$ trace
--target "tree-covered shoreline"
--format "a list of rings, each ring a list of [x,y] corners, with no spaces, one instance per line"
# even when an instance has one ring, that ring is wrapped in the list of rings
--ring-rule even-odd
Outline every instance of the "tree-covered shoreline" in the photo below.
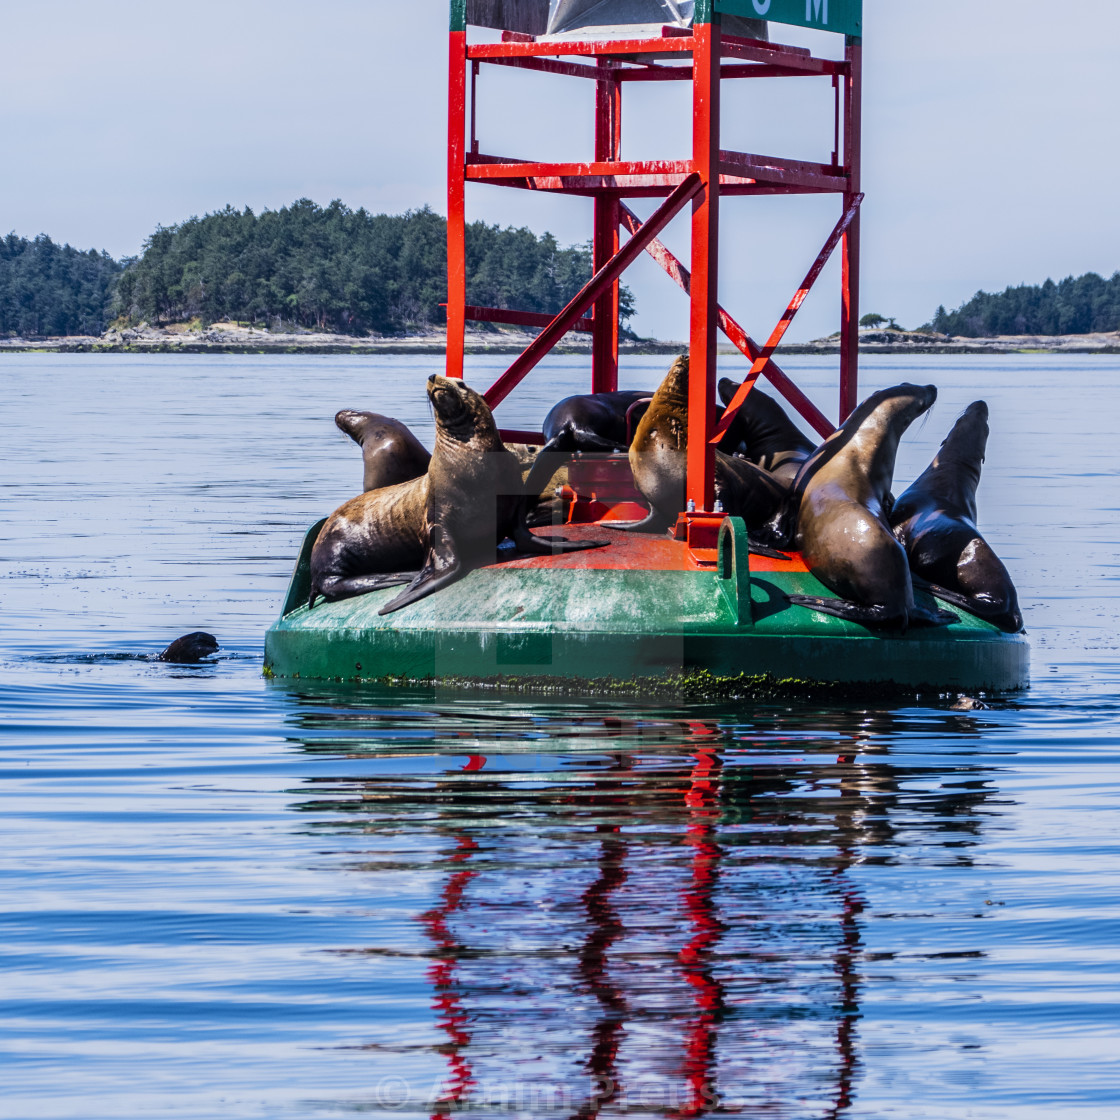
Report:
[[[399,215],[371,214],[364,209],[352,210],[336,200],[325,208],[303,198],[277,211],[227,208],[154,231],[138,257],[118,263],[104,253],[84,254],[40,236],[33,243],[13,235],[0,245],[13,244],[12,255],[44,256],[43,242],[71,261],[72,292],[56,279],[57,268],[5,270],[6,257],[0,256],[0,336],[99,334],[111,323],[160,325],[197,320],[202,326],[225,320],[252,323],[274,330],[308,328],[354,336],[397,335],[443,325],[446,294],[446,220],[426,207]],[[592,258],[587,246],[561,248],[551,234],[474,222],[467,227],[468,299],[477,304],[543,313],[558,312],[591,276]],[[97,262],[109,280],[98,291],[101,301],[91,306],[86,275],[74,261]],[[623,287],[622,304],[624,319],[633,314],[633,296]],[[60,313],[76,302],[82,313]]]
[[[112,316],[112,304],[123,265],[104,252],[78,250],[68,245],[59,245],[43,233],[30,240],[12,233],[0,239],[0,336],[33,337],[101,334]]]
[[[938,333],[958,337],[982,338],[1003,335],[1038,335],[1045,336],[1076,335],[1120,330],[1120,271],[1107,280],[1095,273],[1087,273],[1079,277],[1068,277],[1056,283],[1050,278],[1041,285],[1022,285],[1006,288],[1001,294],[980,291],[954,311],[948,313],[943,306],[939,307],[929,326]]]
[[[351,209],[337,199],[324,207],[304,198],[278,210],[224,209],[154,231],[137,257],[117,261],[102,251],[81,251],[42,234],[32,240],[12,233],[0,240],[0,339],[100,335],[110,326],[193,324],[204,329],[223,320],[253,325],[275,332],[314,330],[360,339],[421,334],[444,325],[446,290],[446,220],[427,207],[396,216]],[[952,312],[941,306],[923,330],[951,337],[976,339],[1023,335],[1051,337],[1120,331],[1120,274],[1106,280],[1095,273],[990,293],[981,291]],[[589,246],[560,247],[551,234],[475,222],[467,227],[467,290],[470,303],[548,314],[558,312],[591,276],[592,258]],[[633,294],[623,286],[621,302],[624,321],[634,313]]]

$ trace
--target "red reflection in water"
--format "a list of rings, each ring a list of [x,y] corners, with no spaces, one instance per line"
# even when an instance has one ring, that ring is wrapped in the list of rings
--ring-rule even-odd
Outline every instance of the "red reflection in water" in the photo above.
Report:
[[[725,929],[718,918],[713,895],[718,882],[720,860],[724,851],[715,841],[715,828],[721,813],[718,797],[722,760],[712,749],[704,749],[695,753],[696,762],[683,798],[691,817],[684,842],[693,848],[690,886],[683,892],[683,902],[694,931],[693,937],[679,954],[685,978],[694,991],[695,1014],[688,1029],[684,1065],[689,1100],[675,1114],[687,1118],[701,1116],[717,1104],[717,1095],[712,1082],[716,1058],[717,1029],[724,1012],[724,986],[714,977],[710,964],[710,955]]]
[[[462,1006],[462,996],[457,986],[456,975],[459,963],[456,953],[459,947],[448,926],[451,915],[461,907],[466,886],[478,872],[465,868],[452,874],[448,879],[441,894],[441,904],[417,918],[435,947],[437,959],[430,965],[427,974],[434,991],[432,1007],[437,1013],[437,1024],[448,1036],[450,1044],[447,1050],[449,1073],[438,1105],[446,1107],[464,1099],[475,1084],[470,1065],[462,1053],[472,1040],[467,1030],[468,1017]],[[480,848],[470,836],[458,835],[456,849],[450,857],[451,863],[460,863],[470,858]],[[434,1120],[438,1120],[443,1114],[443,1108],[432,1115]]]
[[[593,1032],[591,1051],[584,1067],[593,1079],[593,1096],[576,1114],[582,1118],[592,1118],[618,1095],[616,1061],[624,1032],[628,1007],[620,988],[611,980],[607,957],[609,950],[624,932],[624,926],[610,898],[628,878],[623,862],[627,849],[617,826],[600,824],[595,831],[603,834],[600,850],[598,877],[581,896],[589,919],[588,933],[581,950],[578,969],[580,978],[599,1003],[601,1012]]]
[[[853,1088],[854,1076],[859,1064],[856,1046],[860,991],[857,965],[862,948],[859,918],[865,907],[865,901],[848,874],[857,857],[857,851],[849,844],[842,841],[838,845],[838,859],[833,874],[841,905],[841,943],[834,958],[834,969],[840,984],[840,1001],[838,1006],[836,1043],[839,1062],[836,1101],[828,1114],[837,1118],[850,1107],[854,1098]],[[837,833],[842,837],[853,833],[849,804],[859,791],[852,783],[841,781],[841,804],[847,812],[837,815]]]

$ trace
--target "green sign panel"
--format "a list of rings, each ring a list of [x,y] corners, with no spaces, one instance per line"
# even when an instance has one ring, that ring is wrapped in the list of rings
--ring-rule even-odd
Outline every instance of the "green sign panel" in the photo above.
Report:
[[[829,31],[856,37],[862,37],[862,0],[714,0],[714,7],[718,12]]]

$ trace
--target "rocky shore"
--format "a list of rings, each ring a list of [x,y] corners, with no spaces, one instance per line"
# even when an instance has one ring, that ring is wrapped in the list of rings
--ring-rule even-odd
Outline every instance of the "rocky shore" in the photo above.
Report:
[[[163,327],[140,326],[121,330],[112,329],[99,336],[74,336],[36,339],[0,338],[0,352],[242,354],[260,353],[339,354],[443,354],[446,336],[439,329],[416,335],[357,338],[339,334],[304,331],[282,333],[225,322],[201,329],[179,324]],[[986,338],[951,337],[924,332],[893,330],[864,330],[859,333],[861,353],[958,355],[1035,353],[1120,354],[1120,332],[1055,336],[1017,335]],[[502,327],[494,329],[467,329],[467,352],[473,354],[519,354],[534,338],[534,332]],[[627,340],[620,343],[620,351],[629,354],[675,354],[686,348],[685,342],[648,339]],[[838,355],[839,335],[806,343],[786,344],[779,348],[779,355]],[[562,354],[590,353],[591,335],[570,331],[553,351]],[[720,352],[737,353],[725,339],[721,339]]]
[[[176,323],[168,327],[153,327],[146,324],[120,330],[110,329],[100,336],[76,336],[36,339],[0,339],[0,352],[117,353],[161,353],[194,354],[232,353],[367,354],[442,354],[445,350],[445,332],[437,330],[406,336],[355,337],[342,334],[310,331],[278,332],[221,321],[205,329],[193,329]],[[533,339],[536,332],[503,327],[494,329],[467,329],[466,347],[469,354],[520,354]],[[623,353],[678,353],[682,343],[653,340],[624,340],[619,347]],[[553,350],[561,354],[590,353],[591,334],[570,331]]]
[[[884,330],[860,330],[860,352],[888,354],[934,354],[957,355],[1046,353],[1063,354],[1120,354],[1120,332],[1049,336],[1039,335],[1008,335],[979,338],[949,336],[920,331]],[[835,335],[808,343],[785,345],[779,348],[779,354],[838,354],[840,349],[839,335]]]

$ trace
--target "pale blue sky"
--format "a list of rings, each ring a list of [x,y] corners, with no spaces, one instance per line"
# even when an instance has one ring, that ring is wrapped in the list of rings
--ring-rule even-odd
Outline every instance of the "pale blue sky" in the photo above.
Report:
[[[0,128],[7,144],[0,182],[0,231],[52,237],[119,255],[136,253],[153,227],[224,206],[278,207],[302,196],[393,212],[425,204],[444,210],[446,12],[445,0],[323,0],[315,6],[286,0],[197,0],[188,6],[119,0],[37,0],[0,11],[6,64],[0,69]],[[1057,5],[1051,0],[866,0],[864,306],[916,326],[942,302],[954,307],[975,291],[1094,270],[1109,276],[1120,267],[1120,142],[1120,5],[1108,0]],[[767,335],[839,212],[837,200],[727,200],[721,253],[721,301],[756,335]],[[589,149],[590,101],[583,82],[504,73],[485,76],[480,103],[484,149],[576,157]],[[725,101],[725,146],[826,160],[832,145],[828,82],[786,79],[754,83]],[[468,198],[470,217],[552,231],[565,243],[589,236],[589,203],[477,186]],[[634,90],[624,108],[624,155],[684,154],[688,116],[683,87]],[[682,338],[687,322],[683,299],[650,262],[642,260],[627,277],[639,300],[639,332]],[[805,307],[791,338],[829,334],[838,324],[838,285],[830,271]],[[830,37],[775,27],[775,38],[831,48]],[[676,226],[668,239],[686,255],[687,231]]]

